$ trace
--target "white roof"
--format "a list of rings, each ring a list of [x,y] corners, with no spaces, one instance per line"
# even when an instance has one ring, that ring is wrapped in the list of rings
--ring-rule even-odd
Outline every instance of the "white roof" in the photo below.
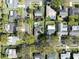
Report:
[[[39,57],[35,57],[35,59],[41,59]]]
[[[74,31],[79,30],[79,26],[72,26],[72,31]]]
[[[16,49],[9,49],[8,52],[8,58],[17,58]]]
[[[72,2],[69,3],[70,7],[72,7]]]
[[[10,25],[9,24],[5,24],[5,30],[8,32],[10,29]]]
[[[7,44],[10,45],[15,45],[17,40],[19,40],[19,37],[14,36],[10,36],[9,38],[8,36],[8,40]]]
[[[67,53],[61,54],[61,59],[71,58],[70,57],[70,52],[65,52]]]
[[[74,59],[79,59],[79,53],[75,54],[77,53],[74,53],[73,56]]]
[[[10,16],[13,16],[13,11],[10,11]]]
[[[48,32],[46,33],[50,35],[55,32],[55,25],[48,25],[47,28]]]
[[[13,0],[9,0],[9,3],[12,4],[13,2]]]
[[[20,7],[25,8],[25,4],[21,5],[18,5],[18,7],[19,7],[22,8]]]
[[[8,23],[10,24],[5,24],[5,26],[4,27],[6,32],[12,33],[14,31],[15,25],[14,23]]]
[[[47,29],[50,30],[55,29],[55,25],[48,25]]]

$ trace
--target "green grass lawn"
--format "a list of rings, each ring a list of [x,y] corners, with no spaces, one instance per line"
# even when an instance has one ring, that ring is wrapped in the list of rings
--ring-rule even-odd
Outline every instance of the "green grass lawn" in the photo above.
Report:
[[[22,16],[23,14],[24,16],[24,9],[22,8],[17,8],[17,11],[18,15]]]
[[[24,4],[25,2],[25,0],[19,0],[19,4]]]

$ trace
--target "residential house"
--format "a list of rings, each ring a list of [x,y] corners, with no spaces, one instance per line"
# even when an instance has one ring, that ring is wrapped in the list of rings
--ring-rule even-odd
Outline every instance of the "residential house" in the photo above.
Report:
[[[60,58],[63,59],[70,59],[70,52],[65,52],[67,53],[61,53]]]
[[[68,8],[62,8],[64,9],[60,10],[60,15],[62,18],[66,18],[68,15]]]
[[[71,7],[75,5],[75,4],[79,4],[79,0],[63,0],[63,3],[66,5]]]
[[[46,0],[46,3],[49,4],[51,3],[51,0]]]
[[[60,23],[59,26],[59,33],[57,34],[63,35],[67,35],[68,33],[68,27],[67,23],[63,22],[65,23]]]
[[[79,0],[69,0],[73,3],[79,3]]]
[[[16,25],[13,23],[8,23],[10,24],[5,24],[5,26],[4,27],[6,32],[11,33],[16,32]]]
[[[19,31],[24,32],[30,34],[31,34],[31,32],[29,24],[23,23],[22,26],[18,26],[16,27],[16,31]]]
[[[79,59],[79,53],[73,53],[73,59]]]
[[[7,45],[16,45],[16,41],[19,40],[19,37],[15,36],[10,36],[6,39],[8,39]]]
[[[73,3],[71,4],[79,4],[79,0],[71,0],[69,1]]]
[[[79,26],[72,26],[72,31],[79,31]]]
[[[43,13],[41,9],[39,9],[35,11],[34,15],[36,20],[41,20],[43,15]]]
[[[79,15],[79,8],[76,8],[70,7],[68,10],[69,15]]]
[[[13,11],[10,11],[9,16],[13,16]]]
[[[17,14],[15,10],[10,10],[9,13],[9,22],[14,22],[15,19],[17,19]]]
[[[58,57],[56,53],[51,53],[53,54],[49,54],[47,57],[47,59],[57,59]]]
[[[18,8],[25,8],[25,4],[21,5],[18,5]]]
[[[5,0],[7,5],[8,5],[8,8],[12,9],[16,9],[18,5],[18,0]]]
[[[55,30],[55,25],[48,25],[47,28],[47,34],[50,35],[55,33],[56,29]]]
[[[74,26],[76,25],[72,26],[72,29],[70,33],[71,36],[78,36],[79,34],[79,26],[77,25],[78,26]]]
[[[8,58],[13,59],[17,58],[17,56],[16,49],[8,49],[7,48],[6,53],[8,56]]]
[[[41,59],[41,54],[39,53],[33,53],[33,59]]]
[[[54,20],[56,19],[56,11],[49,6],[47,6],[47,12],[46,10],[47,17],[49,17]]]

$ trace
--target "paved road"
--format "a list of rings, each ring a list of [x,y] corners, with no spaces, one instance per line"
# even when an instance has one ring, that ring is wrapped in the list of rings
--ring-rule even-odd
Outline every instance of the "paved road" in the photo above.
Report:
[[[79,31],[77,32],[70,32],[70,35],[75,36],[79,36]]]

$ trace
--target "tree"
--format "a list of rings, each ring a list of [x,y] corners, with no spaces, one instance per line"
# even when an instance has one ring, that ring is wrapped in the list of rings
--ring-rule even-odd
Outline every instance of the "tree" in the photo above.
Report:
[[[62,4],[62,0],[52,0],[51,5],[51,7],[55,9],[57,12]]]
[[[73,25],[78,25],[78,16],[69,16],[69,20],[68,25],[72,26]]]
[[[0,35],[0,43],[4,45],[5,44],[7,43],[7,35]]]
[[[50,45],[53,47],[55,48],[59,43],[59,37],[54,35],[51,36],[51,41]],[[52,45],[53,45],[54,46],[52,46]]]
[[[40,34],[38,37],[39,41],[42,43],[45,43],[47,39],[46,35],[44,34]],[[43,45],[44,45],[45,44],[43,44]]]
[[[25,34],[22,39],[17,41],[17,44],[30,44],[28,45],[35,43],[35,37],[33,35]]]

